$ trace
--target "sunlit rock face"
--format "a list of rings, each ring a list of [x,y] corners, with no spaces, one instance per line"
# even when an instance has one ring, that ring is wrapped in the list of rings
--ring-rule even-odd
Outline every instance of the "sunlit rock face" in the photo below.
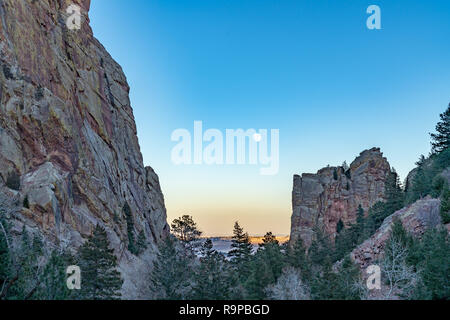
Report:
[[[120,269],[125,280],[123,293],[126,298],[137,298],[146,294],[140,285],[145,285],[142,280],[147,273],[156,245],[168,232],[164,202],[157,175],[150,167],[144,167],[136,132],[136,126],[128,95],[129,87],[122,69],[93,36],[88,17],[90,0],[1,0],[0,5],[0,184],[4,184],[11,175],[17,175],[20,179],[20,191],[6,190],[20,198],[20,205],[27,196],[30,208],[23,208],[15,218],[15,232],[19,232],[24,224],[32,230],[39,230],[48,242],[71,248],[77,248],[91,232],[96,223],[104,226],[120,261]],[[143,230],[150,245],[145,253],[137,257],[128,252],[126,224],[122,208],[126,200],[130,204],[136,234]],[[72,4],[80,5],[82,14],[81,30],[70,30],[66,27],[67,7]]]
[[[385,181],[390,171],[390,166],[378,147],[362,152],[351,164],[346,172],[342,167],[327,167],[320,170],[315,174],[305,173],[301,176],[295,174],[292,196],[293,213],[291,219],[291,243],[301,236],[306,246],[310,246],[314,232],[313,228],[317,225],[325,230],[327,234],[334,238],[338,221],[342,220],[345,226],[355,222],[358,206],[361,205],[366,214],[369,208],[378,201],[384,200]]]

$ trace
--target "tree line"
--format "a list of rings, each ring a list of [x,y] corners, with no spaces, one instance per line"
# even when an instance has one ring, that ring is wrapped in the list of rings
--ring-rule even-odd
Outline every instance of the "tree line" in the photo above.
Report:
[[[157,256],[152,267],[148,271],[149,278],[148,287],[153,295],[148,298],[165,299],[365,299],[368,293],[359,269],[350,259],[350,252],[378,229],[385,218],[406,205],[428,195],[441,199],[441,215],[443,223],[450,223],[450,206],[448,181],[442,173],[450,167],[450,106],[442,115],[432,136],[432,150],[429,156],[420,158],[414,174],[404,190],[394,169],[390,172],[385,185],[385,201],[377,203],[365,213],[361,206],[357,210],[355,223],[346,226],[342,220],[338,222],[334,240],[317,225],[310,248],[306,248],[300,238],[289,244],[280,244],[271,232],[266,233],[260,246],[255,250],[247,234],[237,221],[234,226],[231,249],[226,255],[214,249],[212,240],[200,238],[202,234],[191,216],[185,215],[172,221],[172,233],[159,244]],[[75,252],[46,247],[38,233],[31,234],[24,226],[20,239],[13,241],[10,224],[4,209],[0,204],[0,299],[35,300],[84,299],[119,299],[123,281],[117,269],[117,259],[110,245],[105,229],[97,225],[88,239]],[[408,234],[399,221],[395,221],[382,259],[376,262],[382,267],[386,299],[394,296],[412,299],[448,299],[450,295],[450,247],[448,233],[445,229],[429,229],[420,240]],[[123,211],[127,228],[128,250],[137,256],[146,250],[147,244],[143,231],[136,237],[130,206],[125,203]],[[80,265],[82,282],[81,290],[68,290],[66,283],[66,268],[70,265]]]

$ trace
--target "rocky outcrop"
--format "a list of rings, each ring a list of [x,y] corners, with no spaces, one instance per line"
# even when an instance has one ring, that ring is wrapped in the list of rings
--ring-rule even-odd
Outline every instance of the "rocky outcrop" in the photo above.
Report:
[[[440,208],[440,200],[428,197],[420,200],[396,212],[385,219],[376,233],[352,251],[351,258],[363,269],[374,263],[382,257],[384,253],[384,248],[387,240],[389,239],[393,222],[397,219],[401,221],[405,230],[415,237],[420,238],[427,229],[441,225]]]
[[[390,166],[387,160],[383,156],[378,147],[362,152],[351,164],[347,171],[342,167],[329,167],[321,169],[315,174],[305,173],[301,176],[295,174],[292,196],[293,213],[291,219],[291,242],[301,237],[306,245],[310,245],[313,235],[313,228],[317,225],[323,228],[331,237],[335,236],[337,223],[341,219],[345,226],[355,222],[358,207],[360,204],[367,214],[368,209],[376,202],[384,200],[385,181],[390,171]]]
[[[20,232],[22,225],[41,232],[49,243],[76,249],[97,224],[103,225],[118,256],[124,280],[123,294],[128,298],[135,298],[142,292],[139,287],[152,259],[156,243],[168,233],[164,201],[157,176],[152,169],[144,167],[136,133],[136,127],[128,95],[129,89],[125,76],[120,67],[93,36],[88,17],[90,0],[0,0],[0,184],[5,183],[11,188],[6,192],[19,196],[21,205],[26,197],[28,204],[14,218],[16,232]],[[126,222],[122,210],[125,201],[130,205],[135,232],[144,231],[149,245],[148,251],[137,257],[128,252]],[[81,30],[70,30],[66,27],[67,7],[74,3],[82,9]],[[19,180],[20,184],[10,182]]]

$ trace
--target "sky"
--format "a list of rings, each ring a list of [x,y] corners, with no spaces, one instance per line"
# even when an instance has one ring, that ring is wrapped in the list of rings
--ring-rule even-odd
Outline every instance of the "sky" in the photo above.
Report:
[[[192,216],[206,236],[230,235],[236,220],[252,235],[261,235],[268,231],[281,235],[289,234],[290,227],[292,180],[295,173],[314,172],[327,165],[336,166],[346,161],[350,164],[361,151],[378,146],[403,180],[421,154],[427,155],[430,149],[428,133],[432,131],[450,101],[450,0],[415,1],[411,0],[384,1],[266,0],[92,0],[89,16],[94,34],[122,67],[131,88],[130,97],[145,165],[150,165],[158,173],[165,198],[169,222],[185,213]],[[202,121],[204,130],[214,128],[225,134],[225,129],[279,129],[279,172],[275,175],[260,175],[258,165],[175,165],[170,154],[177,143],[170,139],[174,130],[185,128],[194,133],[194,121]],[[366,25],[369,15],[365,10],[374,3],[381,9],[381,30],[369,30]]]

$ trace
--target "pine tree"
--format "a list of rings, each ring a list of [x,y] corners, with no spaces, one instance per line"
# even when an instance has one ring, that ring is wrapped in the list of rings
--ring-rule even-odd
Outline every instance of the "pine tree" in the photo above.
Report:
[[[401,185],[399,177],[395,170],[396,169],[392,169],[386,180],[385,185],[385,191],[386,205],[385,203],[386,216],[387,216],[402,208],[404,204],[404,194]]]
[[[36,299],[35,294],[39,286],[39,275],[44,263],[43,252],[43,245],[41,239],[35,234],[31,240],[27,229],[23,226],[20,246],[17,252],[13,253],[15,257],[15,264],[13,274],[17,279],[11,287],[8,293],[11,299],[23,300]]]
[[[222,254],[213,249],[213,245],[211,240],[207,239],[204,243],[201,249],[200,267],[196,270],[195,277],[196,281],[193,289],[194,295],[194,299],[207,300],[224,300],[229,298],[229,294],[231,287],[230,277],[229,272],[225,258]]]
[[[147,247],[147,242],[144,231],[142,229],[140,233],[139,233],[136,246],[137,246],[137,254],[140,254],[146,250],[148,246]]]
[[[425,232],[421,241],[415,246],[413,255],[415,259],[409,262],[411,265],[416,266],[421,276],[421,280],[418,285],[413,298],[419,299],[448,300],[450,296],[450,241],[446,228],[439,229],[430,229]]]
[[[158,247],[158,251],[157,258],[154,263],[150,276],[151,287],[150,288],[156,299],[169,300],[179,300],[188,297],[191,290],[190,286],[191,284],[189,279],[192,275],[192,271],[190,269],[190,262],[188,257],[177,249],[177,240],[170,236],[168,236]]]
[[[114,250],[109,248],[109,243],[105,229],[97,224],[93,233],[83,245],[79,248],[79,265],[81,269],[81,288],[80,292],[81,298],[91,300],[107,300],[118,299],[121,295],[120,291],[123,283],[120,273],[116,270],[117,266],[117,259],[114,254]]]
[[[198,228],[192,217],[188,215],[184,215],[177,219],[173,220],[171,227],[172,233],[183,243],[187,250],[195,250],[199,245],[199,239],[202,233]]]
[[[128,249],[131,253],[136,254],[137,254],[137,250],[135,241],[134,228],[134,224],[131,209],[127,201],[125,203],[122,210],[125,215],[125,217],[127,225],[128,245]]]
[[[36,294],[36,299],[43,300],[63,300],[70,299],[72,292],[67,288],[66,281],[67,276],[66,271],[67,266],[74,264],[74,259],[68,252],[58,252],[57,250],[53,250],[46,264],[40,277],[40,284]]]
[[[262,247],[269,244],[276,244],[278,245],[279,243],[275,236],[274,236],[272,232],[267,232],[264,236],[260,245],[260,247]]]
[[[285,266],[284,259],[279,243],[273,235],[272,232],[267,232],[263,239],[263,242],[252,259],[251,270],[251,274],[246,284],[247,289],[249,293],[249,298],[254,299],[265,299],[265,290],[269,285],[274,284],[281,274],[284,266]]]
[[[6,220],[1,215],[0,218],[0,300],[6,296],[8,287],[12,277],[11,276],[12,272],[11,268],[12,266],[11,255],[11,251],[9,237],[9,225]],[[0,216],[2,213],[1,209],[3,208],[0,208]]]
[[[337,284],[336,288],[334,292],[334,299],[343,300],[360,300],[363,293],[360,276],[360,270],[351,260],[350,255],[346,255],[338,268],[337,273]]]
[[[340,233],[342,230],[343,228],[344,230],[344,222],[342,222],[342,219],[339,219],[338,223],[336,225],[336,233]]]
[[[444,224],[450,223],[450,190],[448,186],[445,186],[443,192],[442,191],[441,202],[440,213],[442,220]]]
[[[250,261],[253,248],[250,242],[248,234],[244,232],[243,228],[239,224],[238,222],[235,222],[231,246],[231,250],[227,253],[236,271],[240,280],[245,281],[249,275],[250,269]]]
[[[299,236],[292,244],[287,247],[286,259],[288,265],[296,269],[299,269],[302,276],[304,280],[309,278],[309,267],[306,252],[306,248],[302,239]]]
[[[318,225],[313,228],[314,233],[314,237],[311,243],[308,253],[308,257],[311,263],[317,266],[323,265],[327,262],[331,262],[332,254],[332,245],[330,241],[329,237]]]
[[[432,139],[431,146],[432,144],[432,153],[439,153],[441,152],[450,146],[450,103],[445,112],[439,115],[441,120],[436,125],[436,133],[431,133],[430,135]]]

